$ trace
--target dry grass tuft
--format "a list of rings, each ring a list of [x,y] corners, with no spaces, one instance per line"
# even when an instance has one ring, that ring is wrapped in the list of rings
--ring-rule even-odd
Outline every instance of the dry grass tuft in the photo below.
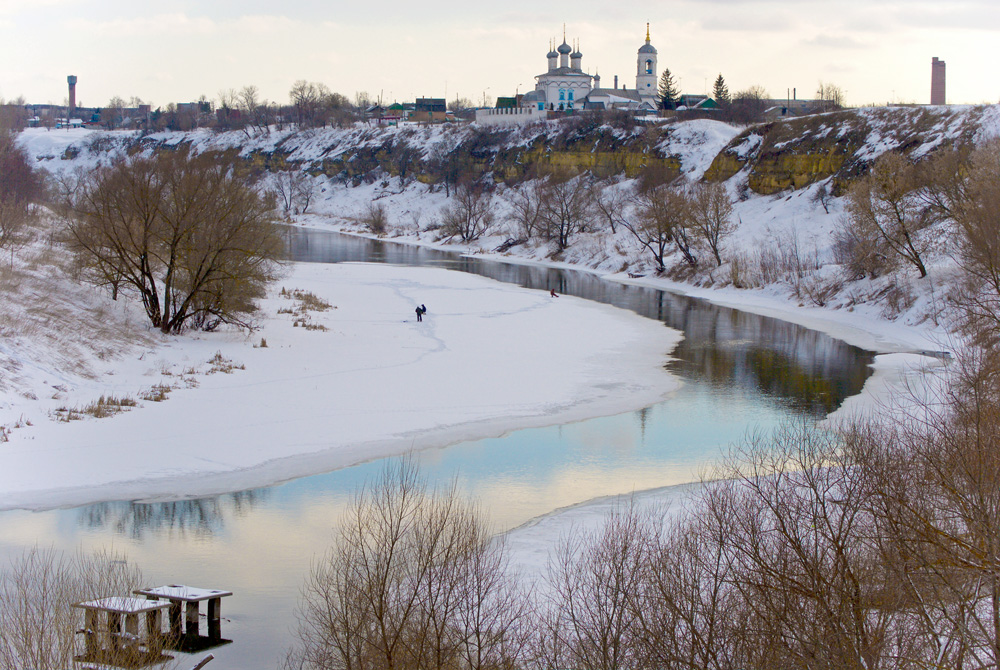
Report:
[[[316,331],[329,331],[328,327],[322,324],[315,324],[310,321],[310,312],[321,312],[337,308],[311,292],[296,289],[288,290],[283,287],[279,295],[287,299],[298,301],[293,307],[282,307],[278,309],[277,314],[289,314],[294,316],[293,327],[301,327],[307,330]]]
[[[140,392],[139,395],[140,399],[153,402],[160,402],[166,400],[173,387],[163,384],[156,384],[151,387]]]
[[[60,421],[66,422],[83,419],[86,415],[95,418],[107,418],[118,414],[137,405],[137,401],[133,398],[127,396],[119,397],[102,395],[99,399],[82,407],[59,407],[54,412],[55,418]]]
[[[211,367],[206,374],[222,373],[229,374],[234,370],[244,370],[246,365],[236,363],[232,360],[227,358],[218,350],[208,362]]]

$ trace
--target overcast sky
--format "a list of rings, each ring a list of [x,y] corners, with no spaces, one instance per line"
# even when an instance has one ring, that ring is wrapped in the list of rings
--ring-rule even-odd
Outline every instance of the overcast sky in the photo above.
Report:
[[[24,96],[31,102],[62,103],[67,97],[66,75],[78,75],[78,104],[101,107],[113,96],[137,96],[156,105],[197,100],[202,94],[214,100],[222,90],[253,84],[270,100],[286,102],[291,84],[298,79],[320,82],[352,98],[358,90],[389,100],[411,100],[417,96],[481,99],[533,89],[534,77],[545,70],[550,37],[561,38],[563,22],[570,40],[580,39],[584,70],[602,75],[602,85],[610,87],[614,75],[631,88],[635,84],[636,49],[643,43],[648,20],[660,68],[669,67],[686,93],[705,93],[720,72],[732,91],[760,84],[776,98],[797,87],[799,97],[812,97],[820,80],[841,86],[849,103],[929,102],[931,57],[946,60],[948,103],[997,102],[1000,98],[1000,3],[996,0],[674,0],[670,2],[585,0],[543,6],[536,0],[502,0],[498,2],[427,3],[410,0],[179,0],[155,3],[132,0],[0,0],[0,98]]]

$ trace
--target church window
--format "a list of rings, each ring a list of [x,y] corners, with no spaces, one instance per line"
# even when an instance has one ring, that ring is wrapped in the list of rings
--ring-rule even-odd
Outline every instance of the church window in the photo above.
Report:
[[[653,74],[653,65],[652,60],[647,60],[646,63],[646,74]]]
[[[559,100],[563,102],[566,98],[566,90],[561,88],[559,90]]]
[[[539,102],[538,105],[538,109],[539,111],[543,111],[544,109],[544,104],[543,102]]]
[[[568,94],[568,98],[571,103],[574,99],[574,91],[573,89],[569,89]]]

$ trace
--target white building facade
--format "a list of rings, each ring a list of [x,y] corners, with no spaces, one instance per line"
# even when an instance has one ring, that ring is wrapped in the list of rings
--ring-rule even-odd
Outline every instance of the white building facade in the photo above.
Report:
[[[657,50],[651,45],[648,23],[646,41],[637,51],[637,71],[634,89],[617,88],[617,76],[615,88],[602,89],[600,75],[591,75],[583,70],[582,61],[583,55],[578,45],[574,48],[567,43],[565,33],[562,44],[557,47],[553,43],[546,57],[548,65],[546,72],[535,76],[536,84],[534,90],[520,97],[519,108],[531,111],[526,113],[500,109],[477,110],[476,121],[485,125],[520,124],[546,118],[548,112],[571,112],[577,110],[623,109],[635,112],[651,112],[657,110]]]

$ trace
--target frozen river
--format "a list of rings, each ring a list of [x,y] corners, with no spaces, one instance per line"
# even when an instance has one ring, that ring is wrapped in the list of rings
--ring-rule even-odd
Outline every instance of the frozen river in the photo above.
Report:
[[[479,498],[500,526],[508,529],[535,517],[594,498],[690,481],[726,447],[754,429],[765,429],[791,417],[825,415],[861,389],[874,355],[812,330],[653,289],[612,283],[585,272],[495,262],[323,232],[293,230],[289,239],[292,259],[311,262],[367,261],[409,265],[433,265],[625,307],[684,333],[669,368],[685,383],[670,399],[637,412],[546,428],[517,431],[500,438],[468,442],[420,453],[421,470],[433,481],[457,479],[461,489]],[[5,512],[0,515],[0,556],[11,555],[34,543],[70,550],[113,545],[124,550],[155,580],[182,579],[192,585],[229,589],[236,594],[225,600],[223,631],[234,643],[217,650],[212,670],[275,667],[289,642],[298,590],[312,558],[326,549],[332,524],[352,491],[382,465],[377,461],[262,489],[234,492],[210,498],[147,504],[114,502],[43,512]]]

